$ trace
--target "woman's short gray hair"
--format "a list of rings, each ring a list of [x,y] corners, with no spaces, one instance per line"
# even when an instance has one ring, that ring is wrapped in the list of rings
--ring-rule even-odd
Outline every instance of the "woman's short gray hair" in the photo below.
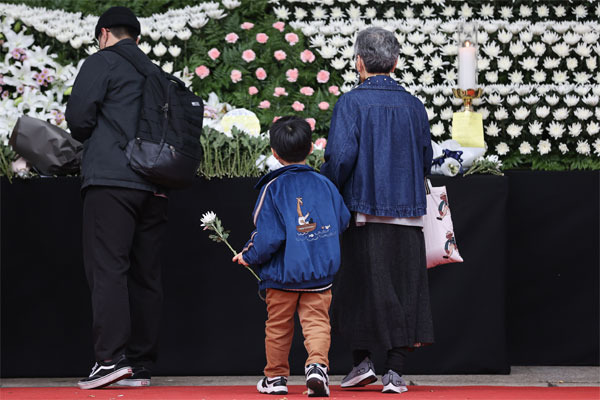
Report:
[[[400,52],[400,46],[397,39],[393,33],[382,28],[376,27],[371,27],[359,32],[356,39],[354,47],[355,55],[360,55],[368,73],[388,73],[392,70]]]

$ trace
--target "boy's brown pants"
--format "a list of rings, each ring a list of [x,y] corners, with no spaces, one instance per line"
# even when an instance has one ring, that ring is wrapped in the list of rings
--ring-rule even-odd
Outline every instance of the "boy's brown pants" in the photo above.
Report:
[[[297,310],[302,328],[303,335],[305,339],[304,344],[308,354],[308,358],[305,365],[317,363],[329,366],[328,355],[330,344],[330,330],[329,309],[332,295],[331,289],[321,292],[290,292],[274,289],[268,289],[266,298],[268,317],[265,330],[266,335],[265,345],[267,364],[264,370],[265,377],[289,376],[290,372],[288,359],[294,331],[294,315]]]

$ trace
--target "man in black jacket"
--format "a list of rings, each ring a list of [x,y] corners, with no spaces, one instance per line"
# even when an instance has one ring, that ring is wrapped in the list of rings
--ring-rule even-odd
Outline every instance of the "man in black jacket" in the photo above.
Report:
[[[83,255],[86,274],[91,291],[93,315],[93,337],[96,362],[89,377],[78,382],[81,389],[99,388],[115,382],[137,386],[150,385],[150,364],[155,360],[162,300],[161,267],[159,261],[159,250],[167,219],[167,199],[157,186],[147,181],[130,168],[122,146],[133,138],[137,130],[145,78],[126,60],[114,52],[102,50],[110,46],[119,46],[144,62],[152,63],[136,45],[141,25],[131,10],[125,7],[111,7],[100,17],[95,32],[101,50],[85,60],[76,79],[66,110],[66,118],[73,137],[85,143],[82,162],[83,228]]]

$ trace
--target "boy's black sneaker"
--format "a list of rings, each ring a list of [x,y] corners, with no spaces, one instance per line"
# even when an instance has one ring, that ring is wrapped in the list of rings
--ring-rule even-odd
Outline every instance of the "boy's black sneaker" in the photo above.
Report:
[[[115,383],[118,385],[124,386],[141,387],[145,387],[150,386],[151,378],[151,372],[147,369],[143,367],[137,367],[133,366],[133,376],[120,380]]]
[[[288,393],[287,384],[287,378],[282,376],[270,378],[265,377],[257,383],[257,389],[260,393],[267,394],[282,395]]]
[[[132,368],[128,360],[123,356],[115,362],[104,362],[100,361],[96,362],[88,378],[83,379],[78,382],[78,386],[82,389],[93,389],[102,388],[132,375]]]

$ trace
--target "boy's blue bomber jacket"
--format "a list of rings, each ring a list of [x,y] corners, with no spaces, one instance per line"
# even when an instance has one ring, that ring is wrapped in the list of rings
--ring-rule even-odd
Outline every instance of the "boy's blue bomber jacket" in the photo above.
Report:
[[[294,164],[283,167],[264,176],[256,185],[260,192],[253,214],[255,229],[242,252],[243,259],[257,269],[261,281],[259,285],[260,289],[272,288],[279,289],[303,289],[323,287],[330,284],[339,268],[340,260],[339,235],[347,228],[350,218],[350,214],[336,186],[327,178],[319,174],[309,166]]]

